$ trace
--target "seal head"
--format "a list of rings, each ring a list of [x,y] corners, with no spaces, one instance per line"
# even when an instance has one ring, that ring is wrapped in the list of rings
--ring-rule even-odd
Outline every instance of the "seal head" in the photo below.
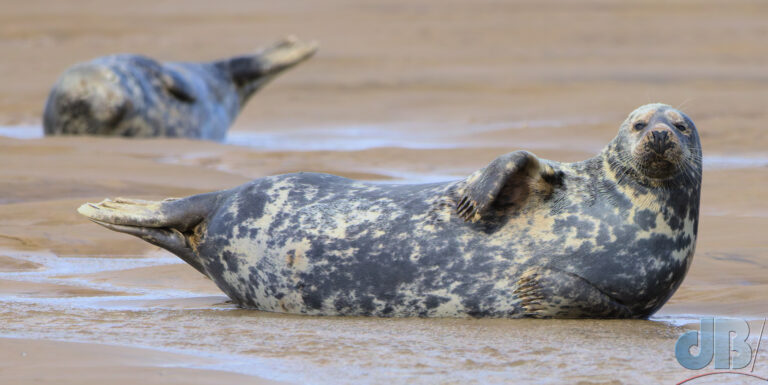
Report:
[[[624,168],[631,172],[641,181],[648,183],[656,184],[674,181],[678,177],[685,177],[692,172],[701,171],[696,169],[701,162],[701,146],[697,130],[692,120],[683,113],[667,105],[655,103],[643,106],[632,112],[620,127],[619,134],[615,140],[614,154],[613,158]]]
[[[68,71],[67,76],[62,77],[49,96],[44,112],[44,127],[61,126],[61,130],[72,133],[93,134],[101,133],[110,134],[132,108],[132,96],[121,84],[120,77],[113,69],[105,65],[87,63],[78,65]]]

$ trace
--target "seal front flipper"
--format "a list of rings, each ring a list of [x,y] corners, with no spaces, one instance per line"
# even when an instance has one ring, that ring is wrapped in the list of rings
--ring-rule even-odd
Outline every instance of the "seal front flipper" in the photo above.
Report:
[[[178,73],[170,69],[163,67],[159,77],[164,87],[168,93],[181,102],[190,103],[194,103],[197,99],[194,91],[187,81],[181,77]]]
[[[219,198],[220,192],[197,195],[181,199],[170,198],[162,201],[133,200],[124,198],[106,199],[98,204],[86,203],[78,208],[78,212],[98,224],[112,230],[129,234],[140,238],[152,244],[163,248],[177,255],[205,275],[201,262],[197,256],[196,248],[207,214]]]
[[[542,178],[542,173],[551,173],[551,167],[542,165],[538,158],[532,153],[525,151],[516,151],[498,157],[486,167],[470,175],[466,180],[457,205],[457,214],[465,220],[474,222],[480,219],[493,203],[499,200],[501,192],[508,192],[505,200],[520,207],[532,191],[533,183],[550,183]]]
[[[197,99],[195,92],[187,80],[173,68],[173,64],[163,64],[151,58],[137,55],[129,58],[133,65],[144,69],[147,73],[152,74],[152,78],[156,79],[167,93],[179,101],[187,103],[194,103]]]
[[[513,292],[519,301],[526,317],[547,318],[636,318],[630,309],[618,299],[601,290],[590,282],[576,274],[546,267],[534,267],[527,270],[521,275]]]
[[[288,37],[252,55],[240,56],[215,62],[214,65],[230,76],[232,80],[238,88],[241,99],[243,103],[256,91],[280,73],[310,58],[317,50],[318,44],[314,42],[303,42],[294,37]]]

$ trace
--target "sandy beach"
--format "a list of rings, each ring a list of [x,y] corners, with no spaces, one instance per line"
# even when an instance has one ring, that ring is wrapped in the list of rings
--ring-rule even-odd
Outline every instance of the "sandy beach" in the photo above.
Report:
[[[0,172],[0,383],[154,384],[263,383],[414,383],[418,384],[557,383],[604,384],[675,383],[699,373],[679,366],[674,355],[675,340],[687,329],[697,328],[700,316],[745,318],[757,331],[768,312],[768,205],[765,192],[768,187],[768,49],[768,3],[758,1],[605,2],[601,1],[365,1],[166,1],[130,1],[0,2]],[[593,156],[614,137],[620,123],[636,106],[657,101],[679,107],[695,120],[702,138],[705,164],[699,235],[694,263],[679,291],[648,321],[624,321],[324,318],[281,315],[238,309],[211,282],[169,253],[137,239],[98,227],[74,211],[81,204],[118,196],[148,199],[175,197],[234,187],[254,178],[295,171],[325,172],[382,183],[412,183],[456,179],[481,167],[500,154],[524,148],[550,160],[577,161]],[[145,140],[81,137],[42,138],[40,115],[48,90],[61,72],[76,62],[116,52],[142,53],[162,60],[209,60],[249,52],[289,33],[321,42],[317,56],[273,82],[250,101],[223,143],[171,139]],[[768,357],[760,356],[753,373],[768,377]],[[722,383],[713,377],[695,383]]]

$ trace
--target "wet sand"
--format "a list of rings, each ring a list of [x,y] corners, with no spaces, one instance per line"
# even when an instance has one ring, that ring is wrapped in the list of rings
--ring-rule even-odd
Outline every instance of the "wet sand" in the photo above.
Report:
[[[751,319],[754,330],[768,313],[768,246],[764,239],[768,216],[765,190],[768,185],[768,54],[763,45],[768,36],[768,5],[759,1],[661,2],[425,2],[324,1],[320,2],[173,1],[159,2],[4,2],[0,11],[0,165],[0,338],[1,349],[0,383],[52,382],[66,372],[70,383],[135,382],[137,373],[148,383],[194,383],[283,381],[289,383],[572,383],[597,384],[678,382],[699,372],[683,369],[674,358],[674,340],[702,316],[726,316]],[[685,282],[668,304],[650,321],[573,321],[328,318],[288,316],[236,309],[210,281],[170,254],[131,237],[99,228],[74,212],[81,203],[116,196],[158,199],[233,187],[256,177],[296,171],[318,171],[385,183],[411,183],[459,178],[505,152],[524,148],[550,160],[577,161],[592,156],[612,138],[627,112],[652,100],[679,106],[693,118],[701,132],[705,157],[701,222],[695,260]],[[109,138],[39,138],[40,112],[50,84],[71,63],[114,52],[137,52],[168,60],[206,60],[248,51],[288,33],[321,42],[318,56],[272,83],[252,99],[224,144],[185,140],[133,140]],[[759,357],[754,374],[768,376],[768,358]],[[72,356],[56,364],[51,357]]]
[[[140,383],[149,385],[160,384],[198,384],[203,385],[227,382],[258,385],[278,385],[278,382],[263,380],[251,376],[234,374],[229,372],[209,370],[189,369],[195,366],[202,367],[216,363],[215,360],[177,354],[159,352],[154,350],[80,343],[46,341],[42,340],[0,338],[0,382],[10,384],[34,383],[38,384],[77,385],[85,383],[105,383],[119,385]]]

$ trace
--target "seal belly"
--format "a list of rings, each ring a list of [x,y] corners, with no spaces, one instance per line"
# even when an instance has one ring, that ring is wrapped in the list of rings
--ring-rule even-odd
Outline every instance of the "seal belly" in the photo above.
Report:
[[[321,314],[430,315],[459,315],[468,312],[512,312],[514,307],[495,307],[497,287],[508,290],[495,276],[498,269],[508,269],[509,262],[491,257],[472,229],[455,225],[458,219],[450,214],[453,206],[448,193],[453,183],[424,185],[385,185],[367,184],[325,174],[300,173],[261,179],[239,188],[211,219],[199,252],[208,256],[208,275],[238,303],[264,310]]]

